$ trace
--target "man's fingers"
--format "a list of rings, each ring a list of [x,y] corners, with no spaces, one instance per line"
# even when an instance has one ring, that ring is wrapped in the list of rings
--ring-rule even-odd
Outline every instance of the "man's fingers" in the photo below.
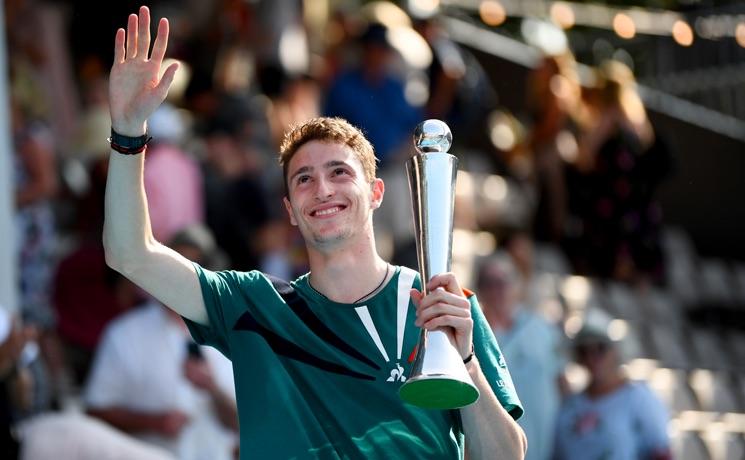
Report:
[[[421,308],[426,308],[437,303],[451,304],[461,308],[470,310],[470,303],[466,298],[449,292],[443,289],[438,288],[430,293],[422,299],[421,303],[416,307]]]
[[[418,308],[423,297],[423,295],[419,290],[415,289],[411,288],[413,289],[410,289],[410,295],[414,304],[415,307]]]
[[[426,308],[417,311],[417,317],[416,324],[421,327],[423,325],[434,318],[441,316],[449,316],[465,318],[470,318],[470,311],[454,305],[446,304],[436,304]]]
[[[114,58],[114,63],[120,63],[124,61],[125,53],[125,36],[126,32],[123,28],[119,28],[116,33],[115,37]]]
[[[138,35],[137,48],[137,55],[141,60],[146,60],[148,56],[148,52],[150,44],[150,15],[149,10],[146,6],[142,6],[139,11]]]
[[[128,18],[128,22],[126,36],[126,58],[135,58],[137,51],[138,18],[136,14],[131,14]]]
[[[457,330],[464,330],[470,327],[472,328],[472,319],[453,315],[442,315],[425,322],[422,327],[428,330],[434,330],[439,328],[450,327]]]
[[[444,273],[436,275],[427,283],[427,287],[431,293],[433,291],[438,287],[442,287],[449,292],[457,294],[461,294],[462,292],[456,278],[453,273]]]
[[[158,29],[152,52],[151,59],[156,62],[161,62],[164,58],[166,51],[169,33],[169,24],[167,18],[162,18],[159,23]]]

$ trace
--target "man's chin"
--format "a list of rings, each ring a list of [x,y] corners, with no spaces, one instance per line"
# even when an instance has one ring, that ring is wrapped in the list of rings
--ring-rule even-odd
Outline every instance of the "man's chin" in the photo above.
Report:
[[[346,240],[348,235],[340,232],[338,233],[318,234],[314,234],[312,238],[313,246],[322,249],[328,249],[337,246]]]

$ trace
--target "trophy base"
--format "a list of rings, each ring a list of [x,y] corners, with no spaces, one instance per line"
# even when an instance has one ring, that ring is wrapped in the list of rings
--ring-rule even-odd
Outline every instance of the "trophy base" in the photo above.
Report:
[[[479,390],[471,384],[446,375],[436,374],[434,375],[422,375],[409,379],[399,390],[399,395],[404,402],[426,409],[455,409],[467,406],[477,401],[479,397]]]

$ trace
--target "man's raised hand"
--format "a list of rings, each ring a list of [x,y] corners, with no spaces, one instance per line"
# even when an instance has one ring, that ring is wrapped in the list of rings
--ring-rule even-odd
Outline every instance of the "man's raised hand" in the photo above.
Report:
[[[138,15],[132,14],[128,17],[127,31],[121,28],[117,30],[115,40],[114,62],[110,74],[109,93],[112,127],[117,133],[128,136],[139,136],[145,133],[145,123],[147,119],[164,100],[178,67],[177,63],[171,64],[160,78],[160,71],[167,46],[169,31],[168,20],[164,18],[160,20],[155,41],[149,59],[148,54],[150,47],[150,13],[148,7],[142,6]]]

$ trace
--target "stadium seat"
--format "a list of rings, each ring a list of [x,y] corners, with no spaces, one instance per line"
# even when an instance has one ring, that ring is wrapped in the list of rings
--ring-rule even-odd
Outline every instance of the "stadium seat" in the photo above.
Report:
[[[686,371],[679,369],[659,368],[654,371],[649,380],[649,384],[652,389],[668,408],[671,412],[675,412],[695,410],[699,410],[699,404],[687,381]]]
[[[640,310],[641,304],[641,300],[635,291],[627,285],[617,282],[608,282],[605,287],[605,299],[615,316],[625,319],[634,320],[641,320],[644,316]]]
[[[701,300],[705,302],[730,304],[734,303],[736,296],[734,279],[726,262],[720,259],[707,259],[702,261],[699,268],[701,291]]]
[[[741,408],[736,393],[736,388],[733,380],[729,374],[725,372],[719,372],[702,369],[696,369],[691,372],[689,376],[689,383],[699,402],[700,406],[703,411],[719,412],[740,412]]]
[[[662,365],[674,368],[685,369],[690,369],[692,364],[684,332],[688,328],[682,327],[677,327],[671,324],[657,323],[649,324],[651,341],[654,348],[655,358],[660,360]]]
[[[689,339],[695,360],[695,366],[709,369],[726,370],[731,368],[730,358],[729,353],[723,353],[725,345],[721,339],[719,333],[711,329],[692,328],[687,335]]]
[[[711,460],[707,446],[700,437],[698,433],[689,431],[683,431],[671,434],[671,441],[673,453],[673,457],[677,460]]]

